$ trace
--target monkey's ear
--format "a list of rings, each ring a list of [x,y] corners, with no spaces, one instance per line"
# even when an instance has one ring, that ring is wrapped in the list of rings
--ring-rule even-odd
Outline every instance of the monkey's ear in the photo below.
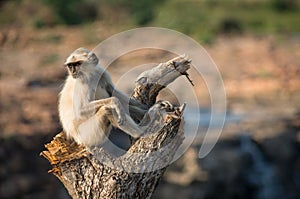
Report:
[[[96,65],[97,63],[98,65],[99,60],[97,56],[92,52],[92,51],[88,53],[88,60]]]

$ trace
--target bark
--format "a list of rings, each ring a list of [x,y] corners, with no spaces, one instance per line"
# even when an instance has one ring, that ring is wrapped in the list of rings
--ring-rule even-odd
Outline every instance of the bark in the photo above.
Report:
[[[41,155],[48,159],[54,168],[48,172],[52,173],[62,182],[72,198],[151,198],[152,195],[161,177],[172,160],[177,149],[184,139],[183,132],[179,131],[179,127],[184,106],[179,107],[175,107],[164,102],[155,102],[158,92],[181,75],[187,75],[186,71],[190,68],[190,61],[183,57],[178,57],[165,63],[162,63],[150,70],[142,73],[137,80],[136,87],[132,96],[130,103],[140,107],[149,109],[145,116],[131,115],[137,121],[141,121],[140,125],[146,127],[145,134],[134,142],[127,152],[121,156],[117,157],[107,153],[103,148],[97,148],[89,149],[65,138],[65,134],[62,132],[55,136],[51,142],[45,145],[47,150],[43,151]]]

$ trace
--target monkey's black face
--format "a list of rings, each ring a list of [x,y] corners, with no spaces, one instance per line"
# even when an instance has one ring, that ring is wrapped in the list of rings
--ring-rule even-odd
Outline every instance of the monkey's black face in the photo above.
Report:
[[[78,61],[79,62],[74,62],[66,64],[67,67],[69,72],[72,76],[72,77],[76,79],[78,77],[79,71],[80,66],[81,68],[82,62]]]
[[[85,78],[89,77],[89,75],[93,73],[98,63],[98,59],[96,55],[92,52],[84,48],[80,48],[71,53],[71,54],[66,60],[64,64],[66,66],[67,66],[69,74],[70,75],[75,79],[81,78]]]

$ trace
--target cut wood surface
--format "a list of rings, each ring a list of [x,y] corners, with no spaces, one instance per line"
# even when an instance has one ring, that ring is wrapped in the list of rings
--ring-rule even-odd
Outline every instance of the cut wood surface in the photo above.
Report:
[[[182,75],[188,76],[187,71],[190,67],[191,60],[183,56],[179,56],[165,63],[162,63],[148,71],[143,72],[137,79],[133,95],[131,97],[130,104],[142,108],[147,108],[148,110],[144,116],[139,115],[130,115],[143,126],[147,126],[144,135],[135,141],[126,153],[121,156],[117,157],[107,152],[101,147],[97,147],[90,149],[80,145],[71,140],[66,139],[64,131],[55,136],[51,142],[45,145],[47,150],[43,151],[41,155],[48,159],[54,168],[48,172],[52,173],[62,182],[72,198],[150,198],[167,167],[172,161],[176,151],[184,139],[184,133],[179,128],[183,111],[185,105],[176,107],[165,101],[156,102],[156,98],[160,90]]]

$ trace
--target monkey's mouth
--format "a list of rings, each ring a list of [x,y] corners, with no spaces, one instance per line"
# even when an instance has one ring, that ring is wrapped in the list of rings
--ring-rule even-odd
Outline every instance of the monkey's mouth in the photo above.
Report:
[[[69,63],[65,65],[67,66],[69,71],[73,78],[77,78],[78,74],[78,70],[80,66],[82,63],[80,62],[72,62],[74,63]]]
[[[74,79],[78,78],[77,77],[77,73],[73,73],[71,74]]]

